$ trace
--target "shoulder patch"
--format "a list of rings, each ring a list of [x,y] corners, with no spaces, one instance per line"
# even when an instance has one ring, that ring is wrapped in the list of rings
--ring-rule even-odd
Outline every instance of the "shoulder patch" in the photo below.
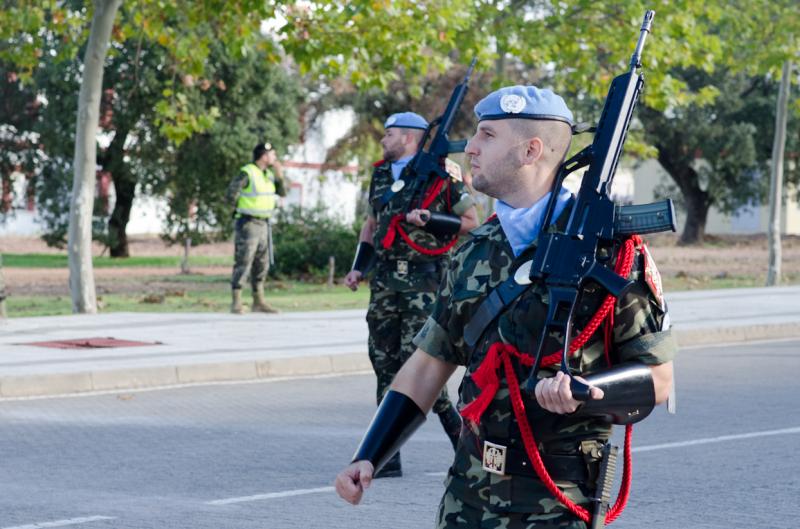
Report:
[[[644,275],[645,281],[661,307],[662,311],[666,311],[665,298],[664,300],[662,281],[661,277],[654,260],[651,255],[646,244],[642,244],[642,253],[645,259],[644,268]]]
[[[449,158],[445,158],[445,170],[450,176],[453,181],[462,182],[462,175],[461,166],[457,163]]]

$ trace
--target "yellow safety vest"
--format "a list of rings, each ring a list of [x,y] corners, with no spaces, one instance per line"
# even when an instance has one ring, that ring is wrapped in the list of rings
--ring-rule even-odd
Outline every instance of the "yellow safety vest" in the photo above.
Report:
[[[240,192],[236,209],[237,213],[262,218],[269,218],[276,205],[276,188],[274,180],[274,176],[270,170],[263,171],[253,162],[242,167],[240,170],[248,175],[248,185]]]

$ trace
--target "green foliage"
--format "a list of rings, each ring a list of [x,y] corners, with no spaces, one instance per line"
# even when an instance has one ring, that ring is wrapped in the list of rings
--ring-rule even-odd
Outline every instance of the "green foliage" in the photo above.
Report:
[[[648,108],[642,111],[646,140],[657,148],[661,162],[668,170],[685,195],[704,193],[706,202],[717,206],[721,211],[729,213],[746,204],[757,203],[764,199],[767,191],[778,86],[776,81],[765,76],[751,77],[744,73],[734,74],[722,70],[711,74],[696,70],[674,72],[688,87],[716,86],[719,90],[719,95],[712,104],[693,103],[685,107],[675,108],[669,113],[661,113]],[[795,116],[789,119],[788,152],[796,152],[800,147],[800,124]],[[798,168],[790,165],[786,169],[786,180],[797,182],[800,175]]]
[[[334,256],[337,276],[345,275],[349,270],[358,238],[358,232],[354,226],[349,226],[328,215],[324,208],[319,206],[308,210],[302,210],[296,207],[280,212],[274,225],[273,237],[275,248],[275,265],[271,271],[275,275],[285,277],[302,278],[313,277],[320,278],[327,277],[329,266],[329,256]]]
[[[212,46],[212,66],[208,70],[209,78],[198,83],[198,89],[193,92],[192,108],[216,109],[225,118],[216,120],[205,133],[191,136],[169,155],[160,157],[165,171],[147,181],[148,187],[159,193],[165,193],[169,201],[165,239],[171,242],[179,242],[190,236],[195,245],[212,238],[227,237],[232,227],[230,220],[234,205],[225,200],[225,192],[230,181],[251,158],[252,149],[257,143],[267,141],[273,144],[279,153],[283,153],[299,137],[301,90],[297,81],[284,68],[271,64],[263,53],[252,53],[244,57],[231,56],[222,46]]]

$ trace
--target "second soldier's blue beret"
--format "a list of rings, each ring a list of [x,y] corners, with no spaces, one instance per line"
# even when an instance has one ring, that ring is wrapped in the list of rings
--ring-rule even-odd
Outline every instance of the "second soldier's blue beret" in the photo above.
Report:
[[[573,115],[561,97],[548,89],[540,89],[534,86],[526,86],[518,85],[499,89],[491,93],[475,105],[474,111],[479,121],[486,120],[511,119],[531,119],[563,121],[571,126],[573,125]]]
[[[403,112],[401,113],[395,113],[388,117],[384,125],[385,128],[395,127],[400,128],[409,128],[426,130],[428,126],[428,122],[420,115],[412,112]]]

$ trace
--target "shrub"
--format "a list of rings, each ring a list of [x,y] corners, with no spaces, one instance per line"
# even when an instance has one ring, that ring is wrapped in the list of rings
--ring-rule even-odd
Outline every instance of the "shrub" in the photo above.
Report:
[[[302,279],[322,280],[328,277],[329,256],[335,257],[335,276],[342,276],[349,271],[358,238],[358,231],[356,225],[348,225],[328,214],[324,207],[318,206],[312,209],[304,209],[294,206],[289,209],[280,211],[273,225],[273,235],[275,263],[270,272],[273,277],[284,277]]]

